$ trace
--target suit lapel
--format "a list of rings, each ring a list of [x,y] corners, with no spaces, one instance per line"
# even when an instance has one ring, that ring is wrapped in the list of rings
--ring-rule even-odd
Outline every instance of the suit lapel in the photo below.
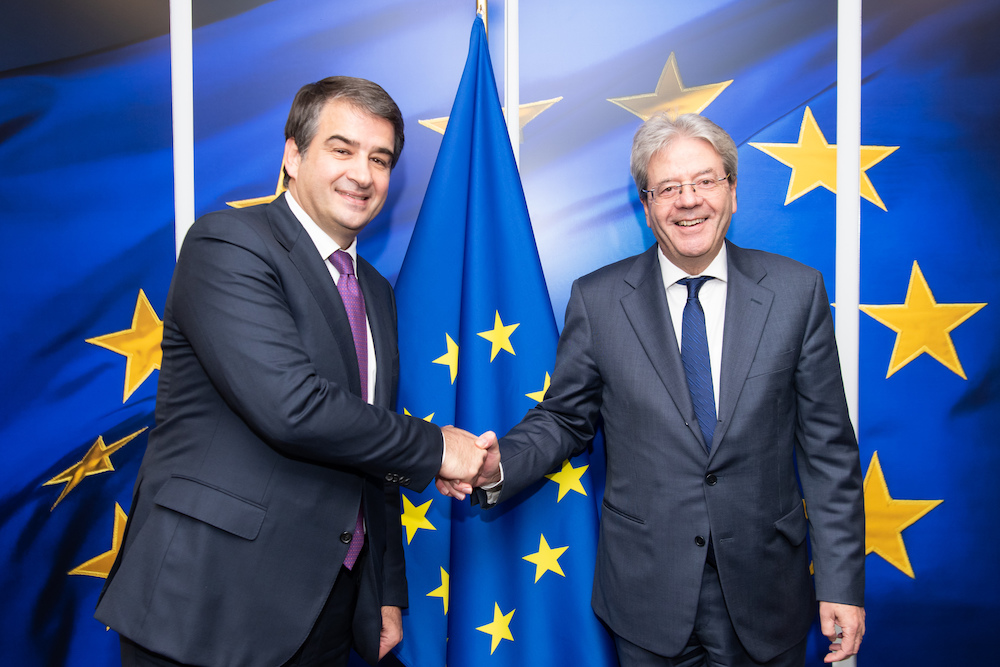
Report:
[[[368,262],[358,257],[358,274],[360,286],[363,293],[377,361],[376,370],[376,386],[379,390],[375,392],[376,403],[384,407],[390,407],[391,398],[389,389],[393,384],[391,380],[392,366],[390,359],[393,353],[393,334],[394,326],[391,315],[393,309],[390,292],[373,288],[376,271]]]
[[[765,269],[749,253],[727,241],[729,278],[727,288],[719,404],[718,411],[720,422],[716,429],[713,442],[720,445],[731,422],[735,408],[757,350],[774,295],[772,291],[759,284],[766,274]],[[718,448],[713,445],[712,453]]]
[[[636,259],[625,280],[634,290],[621,299],[622,306],[650,362],[681,415],[700,443],[702,438],[696,419],[673,327],[657,257],[657,247],[655,245]]]
[[[361,396],[360,374],[349,320],[337,287],[311,239],[285,203],[281,196],[269,205],[268,218],[276,240],[288,251],[289,258],[298,270],[317,303],[333,334],[348,372],[348,382],[351,392]]]

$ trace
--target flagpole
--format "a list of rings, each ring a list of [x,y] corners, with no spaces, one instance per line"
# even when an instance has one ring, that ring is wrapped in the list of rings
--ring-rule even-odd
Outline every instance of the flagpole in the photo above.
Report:
[[[504,90],[504,105],[507,129],[513,151],[515,163],[519,169],[520,128],[519,107],[519,0],[506,0],[504,22],[505,43]]]
[[[849,414],[856,433],[858,429],[860,345],[859,335],[860,305],[860,155],[862,23],[862,0],[838,0],[837,100],[837,160],[835,313],[836,335]],[[837,664],[855,667],[858,661],[853,656]]]
[[[489,33],[488,30],[489,26],[488,21],[488,0],[476,0],[476,14],[481,17],[483,21],[484,27],[487,37]]]
[[[174,193],[175,219],[175,252],[179,254],[184,237],[194,221],[194,181],[193,78],[193,35],[192,0],[170,0],[170,43],[171,67]]]

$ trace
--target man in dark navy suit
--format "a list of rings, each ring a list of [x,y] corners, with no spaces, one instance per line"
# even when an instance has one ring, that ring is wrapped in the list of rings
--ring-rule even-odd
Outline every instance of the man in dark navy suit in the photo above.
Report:
[[[401,537],[399,485],[421,490],[435,477],[472,479],[486,456],[468,433],[395,413],[398,366],[396,311],[391,285],[357,254],[356,236],[384,206],[391,172],[403,148],[403,120],[395,103],[378,85],[361,79],[333,77],[303,87],[295,98],[285,130],[285,194],[268,205],[205,215],[191,228],[182,247],[164,313],[163,361],[157,397],[156,422],[137,480],[124,544],[98,604],[96,617],[120,633],[125,665],[279,666],[345,665],[352,646],[372,664],[402,639],[401,610],[408,603]]]

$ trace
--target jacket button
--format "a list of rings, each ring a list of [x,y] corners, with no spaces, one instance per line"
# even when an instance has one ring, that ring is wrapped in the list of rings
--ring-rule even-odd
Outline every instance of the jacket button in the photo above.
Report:
[[[353,535],[351,532],[343,532],[340,536],[340,541],[345,544],[349,544],[352,541]]]
[[[703,536],[698,535],[700,536],[696,536],[695,541],[696,546],[700,547],[704,547],[706,543],[706,541]]]
[[[713,486],[717,484],[717,477],[713,474],[708,474],[706,477],[706,483],[711,486]]]

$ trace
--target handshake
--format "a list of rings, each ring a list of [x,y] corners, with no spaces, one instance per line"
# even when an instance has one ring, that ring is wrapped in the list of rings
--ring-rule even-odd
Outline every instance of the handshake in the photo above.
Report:
[[[471,494],[474,487],[480,487],[493,484],[500,481],[500,455],[498,439],[494,432],[488,431],[479,436],[453,426],[443,426],[442,430],[445,444],[445,455],[435,483],[439,491],[443,494],[462,501],[467,494]]]

